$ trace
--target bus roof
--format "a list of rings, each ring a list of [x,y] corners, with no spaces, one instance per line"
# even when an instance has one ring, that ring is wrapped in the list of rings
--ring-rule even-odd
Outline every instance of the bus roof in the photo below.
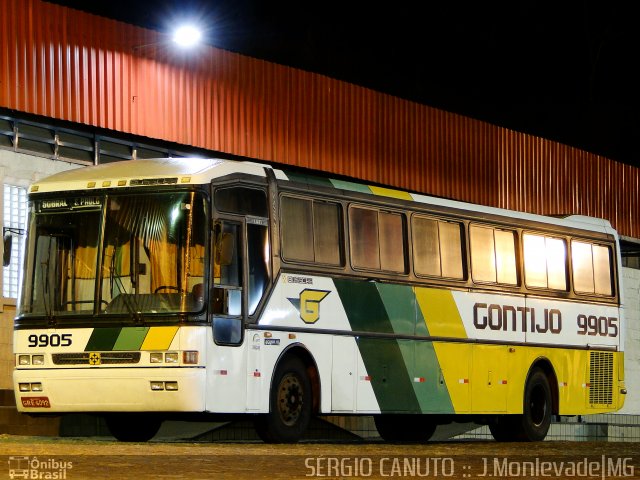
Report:
[[[237,173],[266,177],[265,168],[273,168],[266,164],[211,158],[159,158],[117,162],[84,168],[79,168],[58,173],[35,182],[30,188],[31,193],[97,190],[108,188],[135,188],[139,186],[160,185],[171,185],[208,184],[214,179]],[[539,215],[430,196],[361,183],[334,179],[320,175],[303,175],[272,169],[277,179],[294,181],[348,191],[407,200],[414,202],[520,219],[617,235],[607,220],[588,216],[574,215],[560,217]]]

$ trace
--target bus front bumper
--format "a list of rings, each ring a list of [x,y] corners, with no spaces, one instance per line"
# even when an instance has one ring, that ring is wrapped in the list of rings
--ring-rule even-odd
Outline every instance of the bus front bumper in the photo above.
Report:
[[[18,411],[22,412],[43,414],[65,412],[203,412],[205,408],[205,390],[206,370],[202,368],[163,368],[121,368],[38,370],[32,369],[14,370],[14,386]]]

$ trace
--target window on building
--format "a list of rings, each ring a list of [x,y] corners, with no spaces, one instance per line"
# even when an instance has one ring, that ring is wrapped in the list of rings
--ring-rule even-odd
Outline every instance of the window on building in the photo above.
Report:
[[[485,226],[471,225],[470,230],[471,262],[472,274],[474,281],[496,283],[511,285],[517,285],[518,281],[517,277],[515,245],[515,232]]]
[[[6,298],[17,298],[18,296],[22,266],[24,255],[24,230],[26,227],[27,205],[27,192],[26,188],[12,185],[4,184],[4,200],[3,223],[4,229],[12,229],[10,234],[14,236],[12,244],[11,261],[9,266],[3,268],[3,296]]]
[[[527,233],[523,235],[525,283],[528,287],[537,288],[547,288],[557,290],[567,290],[566,259],[566,245],[564,240],[546,236]]]
[[[406,273],[406,266],[405,241],[406,235],[403,216],[397,213],[357,207],[350,209],[349,224],[350,242],[353,267],[399,273]]]
[[[281,212],[282,244],[283,256],[286,260],[318,263],[330,265],[342,265],[342,235],[341,208],[339,204],[331,202],[293,197],[283,196],[281,202]]]
[[[613,296],[612,275],[611,247],[573,240],[571,243],[572,255],[572,263],[574,288],[577,293],[582,293],[609,296]]]
[[[415,215],[412,220],[413,253],[415,270],[417,275],[434,276],[458,279],[464,279],[462,248],[462,225],[456,222],[448,222]]]

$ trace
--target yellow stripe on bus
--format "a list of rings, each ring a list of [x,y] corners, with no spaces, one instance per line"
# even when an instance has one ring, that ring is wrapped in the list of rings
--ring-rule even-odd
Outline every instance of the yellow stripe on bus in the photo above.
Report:
[[[456,304],[451,291],[443,289],[439,289],[416,287],[415,294],[430,336],[457,338],[467,338],[466,332]]]
[[[413,199],[409,193],[402,191],[388,188],[372,186],[369,187],[372,193],[376,195],[412,201]]]
[[[165,350],[169,348],[179,328],[180,327],[151,327],[145,338],[140,350]]]

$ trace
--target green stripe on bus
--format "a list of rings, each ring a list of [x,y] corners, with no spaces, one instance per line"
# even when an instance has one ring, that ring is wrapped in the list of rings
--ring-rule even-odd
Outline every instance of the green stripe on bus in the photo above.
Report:
[[[328,178],[291,172],[289,171],[284,171],[290,181],[292,181],[309,185],[315,185],[317,186],[333,188],[333,186]]]
[[[403,353],[409,341],[399,341],[395,339],[384,338],[359,337],[357,343],[381,412],[419,412],[420,408],[416,398]],[[337,279],[334,281],[352,329],[358,331],[394,334],[393,328],[375,283]]]
[[[394,333],[400,335],[414,335],[416,322],[416,310],[417,308],[415,296],[411,287],[404,285],[385,284],[377,283],[376,286],[392,326]]]
[[[139,350],[149,330],[149,327],[123,327],[113,347],[113,350]]]
[[[408,369],[414,391],[422,412],[439,413],[454,413],[449,393],[441,373],[439,362],[431,342],[423,340],[400,340],[398,344]],[[395,333],[401,335],[409,335],[428,336],[428,331],[412,287],[403,285],[384,284],[378,283],[377,287]]]
[[[111,351],[116,342],[122,328],[120,327],[116,327],[112,328],[95,328],[85,348],[85,351]]]
[[[330,181],[335,188],[344,190],[348,191],[352,191],[361,193],[372,194],[371,189],[366,185],[356,183],[342,180],[331,179]]]

